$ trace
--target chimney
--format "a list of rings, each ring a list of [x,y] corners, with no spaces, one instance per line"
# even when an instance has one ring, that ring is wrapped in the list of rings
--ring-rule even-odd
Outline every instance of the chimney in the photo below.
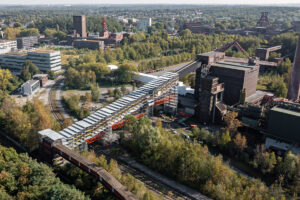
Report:
[[[287,98],[293,101],[295,101],[299,100],[300,92],[300,35],[299,33],[298,40],[295,55],[293,63],[292,73],[291,74],[288,92]],[[294,23],[295,25],[296,32],[300,33],[300,21],[298,21]]]

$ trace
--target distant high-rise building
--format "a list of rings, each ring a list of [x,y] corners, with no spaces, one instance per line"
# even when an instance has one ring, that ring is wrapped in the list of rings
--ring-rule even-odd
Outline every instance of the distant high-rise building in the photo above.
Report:
[[[80,15],[82,16],[73,16],[73,22],[74,28],[76,32],[76,36],[77,34],[81,37],[87,37],[86,28],[86,20],[85,15]]]

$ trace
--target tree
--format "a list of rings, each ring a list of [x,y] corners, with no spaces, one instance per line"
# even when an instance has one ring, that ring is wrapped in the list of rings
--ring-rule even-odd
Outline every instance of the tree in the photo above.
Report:
[[[121,91],[123,95],[126,95],[127,90],[125,86],[123,84],[121,87]]]
[[[65,118],[67,119],[64,119],[63,123],[62,128],[67,128],[67,127],[72,125],[73,123],[73,121],[69,118]]]
[[[97,85],[99,84],[94,84],[96,85],[91,85],[91,90],[92,100],[98,102],[100,98],[101,95],[99,86]]]
[[[40,73],[40,72],[37,66],[32,63],[32,61],[28,60],[26,60],[23,65],[23,69],[22,69],[20,77],[25,81],[29,80],[33,77],[32,76],[38,73]]]
[[[137,72],[137,69],[135,65],[125,64],[121,65],[115,72],[116,80],[119,82],[127,83],[128,82],[132,82],[134,74],[134,72]]]
[[[231,138],[230,133],[228,130],[224,133],[222,133],[219,143],[220,145],[224,146],[228,144],[230,141],[231,143]]]
[[[113,92],[114,92],[114,95],[115,99],[118,99],[122,97],[122,94],[120,90],[118,90],[120,89],[116,87]]]
[[[112,89],[108,89],[108,93],[109,97],[113,97],[114,95],[114,90]]]
[[[55,37],[59,40],[64,40],[66,38],[67,34],[65,32],[61,31],[57,31],[54,35],[54,37]]]
[[[234,143],[240,152],[242,152],[246,147],[247,149],[247,140],[245,136],[242,136],[239,132],[235,137],[233,141],[234,141]]]
[[[23,66],[23,69],[21,71],[20,78],[25,81],[27,81],[31,79],[31,77],[32,77],[30,72],[29,71],[29,66]]]
[[[55,75],[54,71],[50,70],[48,71],[47,72],[49,81],[50,80],[54,80],[55,79]]]
[[[24,28],[26,29],[21,30],[20,35],[21,37],[34,36],[39,36],[40,34],[38,29],[36,28]]]
[[[265,151],[265,146],[263,145],[259,145],[256,147],[254,159],[253,162],[253,164],[255,168],[259,168],[262,172],[263,173],[270,173],[274,168],[277,162],[276,157],[274,152],[268,153],[270,152]]]
[[[21,27],[21,23],[17,22],[14,23],[14,28],[18,28]]]
[[[54,29],[46,28],[48,29],[45,29],[44,33],[47,39],[48,38],[54,38],[55,35],[57,31]]]
[[[225,130],[229,131],[231,133],[235,133],[240,126],[241,126],[241,122],[237,119],[238,115],[238,113],[236,112],[231,112],[227,113],[224,119],[224,120],[226,124]]]
[[[5,91],[7,90],[7,87],[10,81],[13,77],[13,76],[9,70],[7,69],[0,69],[0,90]]]
[[[11,28],[9,27],[5,29],[4,34],[5,38],[10,40],[15,39],[16,39],[16,37],[20,34],[21,30],[18,28]]]
[[[30,158],[27,154],[19,154],[12,148],[6,148],[0,145],[1,172],[0,171],[1,181],[0,198],[8,200],[13,199],[66,199],[89,200],[89,197],[85,196],[84,193],[72,187],[61,182],[47,165],[39,163],[34,159]]]

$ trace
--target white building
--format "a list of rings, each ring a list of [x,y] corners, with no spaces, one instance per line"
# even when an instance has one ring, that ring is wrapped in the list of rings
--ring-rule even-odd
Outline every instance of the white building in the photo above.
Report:
[[[38,80],[28,80],[28,81],[21,85],[21,91],[23,95],[27,95],[27,96],[31,95],[37,91],[38,91],[38,90],[40,87],[40,81]]]
[[[152,19],[150,18],[142,18],[144,19],[139,19],[138,23],[137,24],[137,30],[144,31],[148,29],[148,27],[151,27],[152,25]]]
[[[190,86],[186,85],[182,82],[178,82],[178,88],[177,86],[178,92],[178,94],[181,95],[186,96],[188,94],[192,94],[193,96],[194,92],[194,88],[193,90]]]
[[[32,61],[37,67],[38,65],[39,70],[46,72],[50,70],[55,72],[61,70],[61,58],[60,51],[49,51],[45,50],[41,51],[42,50],[38,50],[34,51],[28,52],[27,57],[27,59]]]
[[[107,65],[107,66],[110,70],[111,71],[117,70],[118,68],[118,66],[116,65]]]
[[[24,62],[27,60],[31,60],[33,64],[35,64],[41,71],[46,72],[50,70],[56,72],[61,70],[61,58],[60,53],[61,52],[57,51],[35,50],[37,51],[25,52],[21,52],[9,53],[0,55],[0,66],[8,68],[13,71],[21,71],[23,67]]]
[[[0,54],[4,54],[15,50],[17,49],[17,41],[15,40],[0,40]]]

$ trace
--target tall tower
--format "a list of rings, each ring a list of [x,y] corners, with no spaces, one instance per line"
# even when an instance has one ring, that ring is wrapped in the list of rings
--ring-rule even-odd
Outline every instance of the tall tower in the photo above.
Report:
[[[73,16],[73,21],[74,29],[76,30],[76,34],[79,34],[79,36],[84,38],[87,37],[86,28],[86,20],[85,15],[80,15],[82,16]]]
[[[261,14],[261,18],[260,19],[257,23],[257,26],[261,27],[265,27],[270,26],[270,23],[268,17],[268,12],[262,12]]]
[[[106,18],[103,18],[103,20],[101,24],[102,26],[102,31],[100,36],[103,38],[109,38],[109,33],[108,28],[106,22]]]
[[[296,50],[293,65],[293,67],[290,80],[287,98],[294,101],[299,100],[300,92],[300,34],[299,35]],[[296,32],[300,33],[300,25],[300,21],[298,21],[294,23],[295,25],[295,30]]]

